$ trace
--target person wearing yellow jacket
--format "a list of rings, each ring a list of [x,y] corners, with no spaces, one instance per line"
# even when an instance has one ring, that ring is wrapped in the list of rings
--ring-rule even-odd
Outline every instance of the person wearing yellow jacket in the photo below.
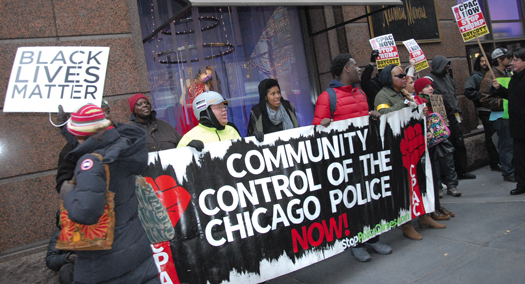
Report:
[[[212,91],[208,91],[198,95],[193,102],[193,109],[195,117],[199,120],[199,124],[183,136],[178,145],[178,147],[183,147],[188,146],[196,148],[200,152],[206,143],[222,141],[241,138],[238,130],[233,123],[228,122],[227,111],[228,103],[219,93]]]

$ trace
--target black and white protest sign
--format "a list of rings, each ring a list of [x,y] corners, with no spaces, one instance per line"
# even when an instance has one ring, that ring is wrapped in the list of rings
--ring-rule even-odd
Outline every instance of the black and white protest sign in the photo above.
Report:
[[[392,229],[420,215],[434,211],[434,195],[430,162],[426,150],[425,123],[417,109],[406,108],[383,116],[377,121],[364,117],[330,123],[329,127],[309,126],[265,135],[264,142],[260,143],[253,137],[207,144],[201,153],[190,147],[150,153],[148,170],[144,174],[167,209],[176,232],[171,247],[176,273],[170,280],[177,279],[182,283],[258,283],[296,270],[340,253],[346,249]]]
[[[18,48],[13,65],[10,79],[6,94],[3,111],[8,112],[56,112],[61,104],[66,112],[72,112],[79,107],[88,103],[93,103],[100,106],[103,94],[105,77],[109,54],[109,47],[72,47],[57,46],[53,47],[22,47]]]

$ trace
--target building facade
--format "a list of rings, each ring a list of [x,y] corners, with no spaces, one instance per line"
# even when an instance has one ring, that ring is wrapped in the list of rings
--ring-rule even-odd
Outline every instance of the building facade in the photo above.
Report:
[[[229,100],[229,116],[245,136],[251,107],[258,103],[258,82],[269,77],[278,79],[284,96],[294,104],[301,127],[312,122],[316,98],[327,86],[332,77],[330,70],[331,59],[339,53],[351,53],[360,67],[368,64],[371,50],[369,39],[381,30],[378,23],[383,23],[383,30],[410,35],[410,29],[417,26],[437,29],[429,35],[419,33],[416,38],[429,61],[436,55],[444,55],[452,61],[451,67],[461,105],[471,168],[488,164],[481,131],[473,104],[462,96],[463,86],[469,76],[473,59],[481,51],[476,41],[463,43],[451,9],[461,0],[403,0],[401,5],[393,8],[378,6],[226,6],[196,7],[182,1],[134,0],[65,1],[61,0],[3,0],[0,36],[0,91],[6,92],[17,48],[24,46],[110,46],[110,53],[103,97],[109,101],[113,120],[126,123],[130,115],[127,98],[139,92],[150,96],[160,117],[169,122],[182,134],[195,125],[191,110],[192,99],[205,89],[217,90]],[[22,113],[3,113],[4,95],[0,99],[0,210],[0,257],[28,248],[45,244],[55,228],[55,216],[60,200],[55,188],[55,178],[58,154],[66,142],[48,120],[48,114]],[[487,54],[500,45],[511,49],[525,45],[523,4],[517,0],[479,0],[491,33],[480,39]],[[409,54],[402,45],[398,45],[402,65],[408,65]],[[384,8],[389,8],[373,14],[377,22],[364,16]],[[430,68],[420,73],[426,76]]]

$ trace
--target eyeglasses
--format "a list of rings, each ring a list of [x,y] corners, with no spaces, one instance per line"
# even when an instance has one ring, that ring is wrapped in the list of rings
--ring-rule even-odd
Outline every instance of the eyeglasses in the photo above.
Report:
[[[226,104],[222,104],[224,105],[212,105],[211,108],[214,109],[222,110],[222,109],[226,110],[228,107],[228,105]]]
[[[402,79],[406,77],[406,73],[401,73],[397,75],[393,75],[393,77],[398,77],[396,78]]]

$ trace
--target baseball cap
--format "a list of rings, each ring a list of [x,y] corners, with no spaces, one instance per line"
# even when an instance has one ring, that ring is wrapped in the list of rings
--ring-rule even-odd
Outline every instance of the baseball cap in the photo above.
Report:
[[[506,56],[508,52],[509,51],[505,48],[498,48],[493,51],[491,56],[493,60],[494,59],[499,58],[499,57]]]

